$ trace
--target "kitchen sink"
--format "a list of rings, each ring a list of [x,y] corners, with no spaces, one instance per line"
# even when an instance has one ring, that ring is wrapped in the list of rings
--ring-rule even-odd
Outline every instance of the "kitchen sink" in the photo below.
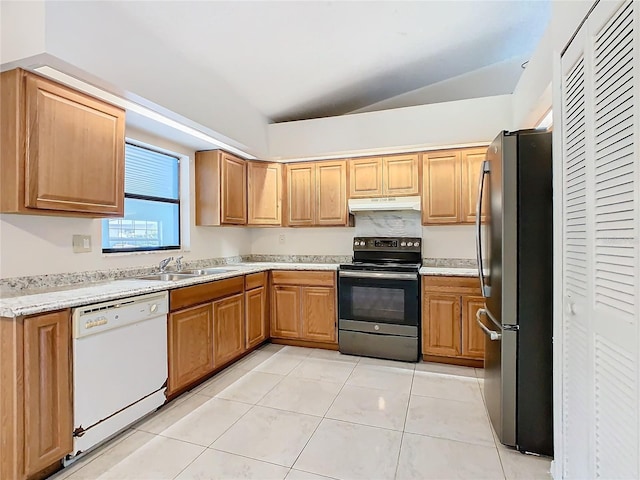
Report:
[[[144,280],[150,280],[171,281],[175,281],[189,278],[193,278],[199,276],[199,274],[189,273],[161,273],[159,274],[154,274],[138,277],[135,279]]]
[[[214,267],[210,268],[199,269],[187,270],[183,270],[183,273],[196,276],[202,275],[206,275],[224,273],[228,272],[235,271],[235,269],[224,268],[218,267]]]

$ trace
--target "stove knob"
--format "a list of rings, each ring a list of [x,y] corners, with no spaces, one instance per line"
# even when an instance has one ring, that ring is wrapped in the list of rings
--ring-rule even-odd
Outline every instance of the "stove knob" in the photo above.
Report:
[[[400,245],[401,247],[405,247],[407,245],[406,242],[401,242]]]
[[[420,245],[419,241],[415,241],[417,242],[414,242],[414,246],[417,247]]]
[[[407,246],[410,247],[414,246],[413,245],[413,243],[411,242],[407,242]]]

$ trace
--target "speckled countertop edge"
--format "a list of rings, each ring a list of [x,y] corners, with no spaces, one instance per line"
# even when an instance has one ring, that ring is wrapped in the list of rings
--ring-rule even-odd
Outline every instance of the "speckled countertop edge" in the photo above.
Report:
[[[421,267],[419,271],[420,275],[427,276],[450,276],[473,277],[478,277],[478,272],[477,268],[469,268],[447,267]]]
[[[66,286],[58,290],[36,293],[25,290],[16,295],[0,298],[0,317],[15,317],[35,314],[139,295],[194,285],[269,270],[314,270],[337,271],[339,263],[293,263],[259,262],[257,263],[244,263],[228,264],[223,267],[234,269],[228,272],[187,278],[175,281],[165,281],[130,279],[122,279],[106,281],[76,287],[72,286]]]

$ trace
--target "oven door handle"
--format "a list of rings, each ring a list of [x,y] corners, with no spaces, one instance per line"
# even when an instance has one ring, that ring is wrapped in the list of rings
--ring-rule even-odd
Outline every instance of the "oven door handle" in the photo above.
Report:
[[[396,273],[378,272],[356,271],[342,271],[342,270],[338,272],[340,277],[360,278],[371,279],[382,279],[405,280],[417,280],[419,274],[413,273]]]

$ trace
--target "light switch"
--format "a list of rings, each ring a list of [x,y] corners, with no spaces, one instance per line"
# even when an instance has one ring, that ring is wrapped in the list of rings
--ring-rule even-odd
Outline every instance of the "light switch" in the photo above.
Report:
[[[280,234],[279,237],[279,244],[285,244],[285,234]]]
[[[75,253],[82,253],[91,252],[91,235],[73,235],[72,239],[73,251]]]

